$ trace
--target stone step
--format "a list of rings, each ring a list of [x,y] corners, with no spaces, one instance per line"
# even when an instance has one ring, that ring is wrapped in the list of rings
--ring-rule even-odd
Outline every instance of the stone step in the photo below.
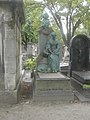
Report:
[[[90,98],[89,98],[85,96],[79,92],[75,90],[75,92],[74,93],[81,102],[90,102]]]
[[[67,91],[63,90],[49,90],[47,91],[35,91],[35,93],[33,95],[33,100],[35,101],[39,100],[40,101],[73,101],[74,99],[74,95],[72,91],[68,90]]]
[[[90,99],[90,88],[88,89],[83,88],[83,84],[77,80],[73,78],[71,78],[71,84],[73,88],[77,91],[76,93],[78,92],[80,94],[79,97],[81,95],[82,96],[86,98],[86,99]],[[77,94],[77,95],[78,95],[79,94]]]

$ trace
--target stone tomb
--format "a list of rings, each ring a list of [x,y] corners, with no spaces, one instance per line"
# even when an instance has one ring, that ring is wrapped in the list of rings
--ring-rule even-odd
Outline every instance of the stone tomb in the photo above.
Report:
[[[76,71],[78,72],[74,71],[73,71],[72,75],[73,73],[72,77],[73,75],[72,80],[72,82],[71,82],[74,88],[86,98],[89,98],[90,100],[90,86],[89,88],[90,84],[90,71]],[[77,93],[77,92],[76,91],[76,93]],[[83,100],[82,99],[82,101],[83,101]]]
[[[74,100],[74,95],[72,91],[72,88],[70,82],[70,78],[67,77],[61,74],[60,72],[56,73],[41,73],[37,72],[39,73],[35,74],[34,90],[33,93],[33,100],[35,101],[39,100],[40,101],[49,101],[47,100],[53,101],[57,101],[55,100],[59,101],[63,101],[62,102],[66,101],[70,101]]]
[[[39,100],[40,101],[44,101],[51,100],[49,101],[55,100],[62,101],[72,101],[74,98],[70,83],[70,79],[67,77],[63,75],[59,72],[60,52],[60,44],[57,39],[56,37],[56,33],[54,32],[50,26],[49,16],[46,12],[43,16],[42,25],[39,31],[39,55],[37,59],[37,71],[35,72],[34,87],[33,96],[33,100],[35,101]]]
[[[90,72],[89,68],[90,70],[89,65],[89,41],[88,37],[84,35],[79,35],[75,36],[74,38],[72,38],[70,46],[70,70],[71,84],[75,89],[75,93],[78,98],[82,101],[90,101],[89,99],[90,97]]]

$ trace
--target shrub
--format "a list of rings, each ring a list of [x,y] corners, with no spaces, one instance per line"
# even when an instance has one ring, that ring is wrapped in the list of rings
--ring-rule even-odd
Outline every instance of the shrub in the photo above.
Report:
[[[25,70],[32,70],[36,69],[36,58],[32,58],[34,57],[27,59],[25,62],[25,67],[24,65]]]

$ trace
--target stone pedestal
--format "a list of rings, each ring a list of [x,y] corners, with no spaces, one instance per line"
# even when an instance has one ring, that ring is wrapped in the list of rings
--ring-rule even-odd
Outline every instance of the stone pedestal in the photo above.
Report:
[[[64,102],[65,101],[70,101],[74,100],[74,95],[71,87],[70,80],[68,77],[66,77],[60,73],[39,73],[35,75],[35,88],[33,93],[33,97],[34,101],[38,101],[37,100],[41,101],[45,101],[50,100],[50,101],[54,100],[54,101],[56,100]]]

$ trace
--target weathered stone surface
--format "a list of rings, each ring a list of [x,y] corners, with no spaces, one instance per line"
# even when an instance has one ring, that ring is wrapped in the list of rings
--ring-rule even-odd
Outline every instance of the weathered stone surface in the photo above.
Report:
[[[17,91],[15,90],[13,91],[0,91],[0,103],[4,103],[13,104],[17,103]]]
[[[83,88],[83,84],[75,79],[73,78],[71,78],[71,84],[74,89],[80,94],[82,95],[80,96],[84,96],[82,97],[90,99],[90,88],[87,89]],[[76,95],[78,98],[77,94]]]
[[[20,85],[18,82],[17,87],[15,90],[0,90],[0,103],[3,104],[14,104],[18,103],[19,99],[19,95]]]
[[[90,98],[88,98],[83,95],[79,92],[75,90],[75,92],[74,93],[81,102],[90,102]]]
[[[57,89],[64,90],[62,89],[66,90],[69,90],[70,88],[70,80],[71,79],[67,78],[58,72],[59,73],[39,73],[39,78],[37,78],[36,83],[36,89],[39,90],[59,90]]]
[[[50,38],[50,33],[53,31],[51,27],[50,28],[50,24],[49,15],[46,13],[44,13],[42,17],[42,25],[39,30],[39,49],[38,50],[39,54],[43,54],[43,52],[45,48],[47,42]]]
[[[69,72],[69,63],[62,63],[64,62],[60,63],[60,69],[61,73],[67,76],[68,76]]]
[[[14,0],[15,1],[11,0],[0,0],[0,68],[4,68],[0,70],[0,93],[1,91],[0,98],[0,102],[2,101],[3,103],[3,100],[1,100],[1,95],[2,97],[2,99],[7,99],[9,100],[11,96],[11,100],[12,98],[14,103],[14,98],[16,102],[17,100],[17,86],[21,77],[21,61],[21,44],[21,25],[24,19],[21,18],[24,18],[23,7],[23,0],[18,0],[20,1]],[[17,4],[18,3],[20,4]]]
[[[70,90],[65,91],[67,90],[63,91],[65,90],[61,91],[63,90],[50,90],[48,91],[39,91],[35,93],[34,92],[33,100],[36,101],[56,101],[65,102],[69,102],[74,100],[74,95],[72,91]]]
[[[31,96],[32,96],[33,90],[33,79],[31,77],[31,72],[30,71],[26,71],[24,76],[20,84],[21,88],[20,86],[20,93],[21,97],[28,98]]]
[[[35,89],[33,95],[33,99],[36,100],[42,100],[40,101],[45,100],[45,101],[48,100],[59,100],[63,101],[63,100],[65,101],[74,100],[74,96],[70,82],[70,79],[67,77],[66,77],[60,73],[59,72],[57,73],[37,73],[39,74],[35,76],[36,80],[35,81]]]
[[[47,42],[50,38],[50,36],[49,35],[45,35],[41,33],[40,32],[39,39],[39,45],[38,52],[39,54],[43,54],[43,52],[45,48]],[[49,32],[49,34],[50,34],[50,33]]]
[[[90,71],[73,71],[72,73],[72,77],[79,81],[80,82],[84,84],[90,84]]]

